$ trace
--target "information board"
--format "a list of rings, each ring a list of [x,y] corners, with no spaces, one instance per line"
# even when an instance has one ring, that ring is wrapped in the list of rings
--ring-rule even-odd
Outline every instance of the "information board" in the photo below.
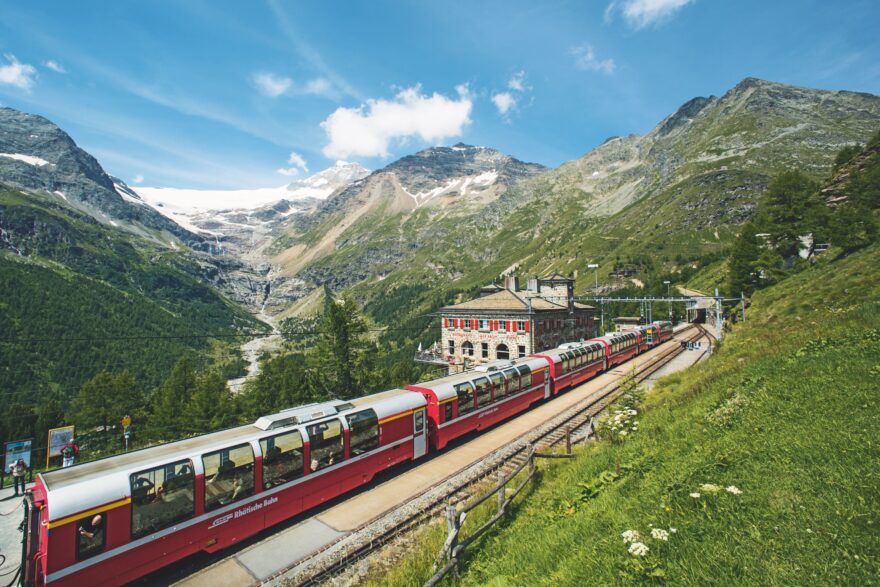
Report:
[[[48,430],[48,448],[46,458],[46,466],[48,469],[50,458],[60,458],[60,450],[74,439],[75,426],[59,427]]]
[[[19,458],[23,458],[29,469],[31,465],[32,439],[11,441],[5,443],[5,457],[4,470],[8,471],[12,464],[16,462]]]

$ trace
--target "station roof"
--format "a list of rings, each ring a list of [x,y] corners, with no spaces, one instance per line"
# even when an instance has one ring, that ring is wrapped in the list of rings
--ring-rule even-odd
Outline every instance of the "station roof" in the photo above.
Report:
[[[566,310],[568,306],[547,300],[530,291],[521,291],[515,292],[505,289],[498,292],[458,304],[442,307],[440,312],[455,311],[511,311],[528,312],[530,299],[532,311],[557,311]]]

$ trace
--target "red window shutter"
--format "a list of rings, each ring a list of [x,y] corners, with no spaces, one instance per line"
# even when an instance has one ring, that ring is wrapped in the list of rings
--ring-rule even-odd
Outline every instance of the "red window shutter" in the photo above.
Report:
[[[513,325],[513,321],[508,321],[507,326],[507,330],[510,331],[514,331],[515,329]]]
[[[525,323],[525,332],[527,332],[527,334],[530,330],[530,323],[531,322],[527,321]]]
[[[461,329],[462,327],[463,329],[463,319],[457,319],[457,328]]]
[[[476,319],[472,319],[471,322],[471,328],[476,330],[478,327],[478,322]]]
[[[443,318],[443,328],[448,328],[448,320],[447,318]]]

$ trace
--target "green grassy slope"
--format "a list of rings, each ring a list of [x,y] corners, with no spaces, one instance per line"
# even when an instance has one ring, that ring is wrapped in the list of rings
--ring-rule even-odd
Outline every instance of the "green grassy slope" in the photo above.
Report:
[[[646,401],[638,417],[640,430],[618,445],[602,441],[585,448],[572,464],[543,465],[540,485],[501,527],[480,540],[469,554],[461,583],[501,585],[574,585],[655,582],[695,585],[732,585],[875,584],[880,572],[880,456],[877,382],[880,375],[880,282],[875,268],[880,264],[880,249],[876,246],[837,262],[826,261],[755,295],[748,320],[728,333],[719,352],[694,369],[665,378]],[[407,572],[385,576],[382,583],[415,584],[430,575],[428,551],[436,552],[437,544],[427,544],[399,566]],[[621,533],[636,529],[651,551],[643,558],[629,554]],[[622,475],[594,497],[584,486],[619,468]],[[667,541],[651,538],[651,528],[676,529]],[[721,487],[716,495],[699,487],[707,482]],[[723,490],[730,485],[741,489],[741,496]]]

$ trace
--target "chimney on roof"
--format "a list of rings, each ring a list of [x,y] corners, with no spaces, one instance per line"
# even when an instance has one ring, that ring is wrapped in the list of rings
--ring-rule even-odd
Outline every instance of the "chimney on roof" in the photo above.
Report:
[[[516,275],[504,275],[504,288],[512,292],[518,291],[518,286],[517,279]]]
[[[528,290],[536,293],[540,293],[540,289],[539,282],[537,276],[533,276],[535,277],[529,278],[527,288]]]

